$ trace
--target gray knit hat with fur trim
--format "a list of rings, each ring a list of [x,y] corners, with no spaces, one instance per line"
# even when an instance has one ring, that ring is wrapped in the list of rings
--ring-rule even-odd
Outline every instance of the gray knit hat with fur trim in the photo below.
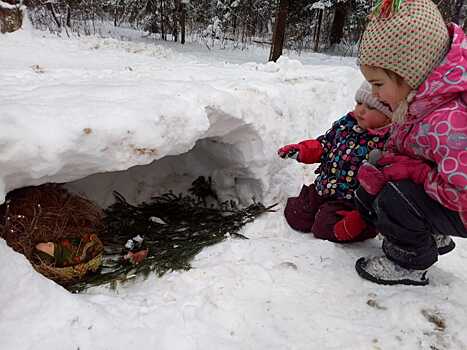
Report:
[[[378,100],[376,97],[372,95],[372,90],[371,86],[367,81],[363,81],[360,87],[357,91],[355,95],[355,100],[360,103],[365,103],[369,106],[385,114],[388,118],[392,118],[392,113],[389,107]]]

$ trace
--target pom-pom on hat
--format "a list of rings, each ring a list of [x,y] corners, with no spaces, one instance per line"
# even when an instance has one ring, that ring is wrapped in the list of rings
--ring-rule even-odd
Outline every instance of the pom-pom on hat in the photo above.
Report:
[[[355,95],[355,100],[360,103],[365,103],[369,106],[385,114],[388,118],[392,118],[392,113],[389,107],[381,102],[374,96],[372,95],[371,86],[367,81],[363,81],[360,87],[357,91]]]
[[[417,89],[428,76],[434,68],[440,64],[447,52],[450,44],[450,40],[446,24],[435,4],[430,0],[378,0],[363,35],[359,50],[359,64],[391,70],[401,76],[411,88]]]

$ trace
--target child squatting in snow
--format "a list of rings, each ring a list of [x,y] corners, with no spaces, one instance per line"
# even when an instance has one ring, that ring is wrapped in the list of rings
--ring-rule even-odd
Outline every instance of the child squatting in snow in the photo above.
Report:
[[[453,23],[446,25],[436,5],[430,0],[384,0],[377,6],[363,35],[359,53],[360,68],[367,81],[372,84],[373,95],[393,109],[393,126],[383,154],[378,161],[361,165],[357,178],[362,186],[355,192],[356,202],[362,214],[384,237],[382,248],[384,256],[360,258],[356,263],[356,268],[361,277],[380,284],[428,285],[427,269],[438,260],[438,256],[450,252],[456,246],[450,236],[467,237],[467,78],[467,43],[463,29]]]
[[[303,185],[299,197],[289,198],[284,212],[287,221],[293,229],[304,232],[312,232],[316,237],[336,242],[346,242],[359,241],[377,236],[373,225],[367,225],[357,210],[354,204],[354,191],[358,188],[357,172],[362,162],[368,158],[371,151],[382,149],[388,136],[391,112],[388,106],[382,103],[372,95],[370,85],[365,80],[355,95],[356,105],[354,110],[333,123],[331,129],[316,139],[303,141],[297,144],[286,145],[278,150],[279,156],[283,158],[293,158],[299,162],[308,164],[321,163],[316,171],[317,177],[312,185]]]

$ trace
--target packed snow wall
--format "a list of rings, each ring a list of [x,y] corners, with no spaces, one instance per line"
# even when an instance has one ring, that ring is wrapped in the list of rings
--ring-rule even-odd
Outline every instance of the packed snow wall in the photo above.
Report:
[[[65,40],[35,32],[21,31],[2,36],[0,55],[0,124],[0,203],[4,200],[6,193],[17,188],[51,182],[68,183],[69,188],[82,193],[104,206],[112,202],[112,191],[118,191],[133,202],[147,199],[150,195],[169,190],[185,190],[197,176],[211,177],[221,200],[233,199],[243,204],[256,200],[275,201],[298,190],[308,168],[278,158],[275,151],[282,145],[317,136],[352,107],[353,94],[362,79],[357,69],[344,66],[308,65],[283,57],[276,63],[229,64],[222,61],[197,62],[191,55],[180,54],[159,45],[125,42],[109,39],[89,38]]]
[[[114,200],[113,191],[120,192],[129,202],[138,203],[147,200],[153,195],[165,193],[169,191],[186,193],[192,182],[201,176],[212,181],[212,188],[217,195],[218,202],[233,201],[241,205],[247,205],[256,200],[262,200],[266,185],[260,175],[263,171],[270,172],[267,160],[262,139],[255,129],[250,125],[244,123],[240,120],[228,117],[216,110],[210,109],[208,113],[209,120],[214,121],[204,135],[196,141],[194,147],[183,153],[165,156],[146,165],[133,166],[127,170],[94,174],[79,180],[66,184],[68,189],[86,196],[96,202],[103,207],[110,205]]]

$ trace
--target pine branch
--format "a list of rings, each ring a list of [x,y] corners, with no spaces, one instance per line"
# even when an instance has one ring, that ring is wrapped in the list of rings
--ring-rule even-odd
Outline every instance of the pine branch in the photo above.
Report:
[[[105,229],[100,236],[105,248],[101,271],[81,282],[68,287],[69,291],[78,292],[93,286],[109,284],[115,285],[120,282],[124,282],[138,275],[146,277],[153,273],[160,277],[169,271],[178,270],[187,270],[191,268],[190,262],[203,248],[221,242],[229,236],[244,239],[248,238],[238,232],[244,225],[252,221],[261,214],[274,211],[275,205],[266,207],[260,203],[255,203],[246,208],[240,209],[235,208],[227,203],[221,203],[219,208],[206,207],[203,200],[186,195],[176,195],[170,192],[154,198],[149,202],[136,206],[129,204],[121,194],[114,193],[116,202],[105,211],[104,225]],[[134,265],[122,258],[127,251],[124,246],[127,241],[137,235],[144,236],[144,245],[141,249],[148,249],[148,255],[140,264]]]

